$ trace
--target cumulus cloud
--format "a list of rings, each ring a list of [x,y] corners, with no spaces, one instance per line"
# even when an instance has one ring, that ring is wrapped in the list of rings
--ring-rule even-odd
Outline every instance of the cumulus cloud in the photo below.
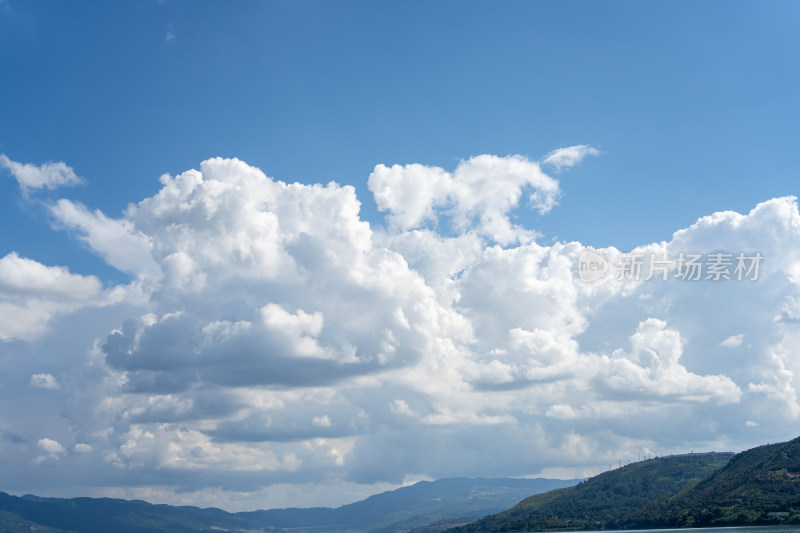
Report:
[[[76,443],[73,448],[73,450],[77,453],[82,453],[80,454],[89,453],[93,451],[93,447],[91,445],[83,443]]]
[[[368,179],[368,186],[374,195],[380,211],[389,211],[389,223],[400,231],[417,228],[434,219],[439,211],[452,216],[454,232],[461,233],[473,230],[502,244],[507,244],[520,240],[530,240],[532,233],[510,223],[508,213],[518,205],[524,190],[528,195],[528,205],[542,213],[548,213],[556,203],[559,191],[558,182],[541,171],[539,165],[520,156],[499,157],[490,155],[480,155],[461,162],[452,173],[437,167],[429,167],[417,164],[385,166],[377,165]]]
[[[620,350],[614,351],[608,361],[608,368],[603,378],[607,386],[616,391],[627,392],[638,392],[643,398],[650,394],[658,396],[675,396],[692,401],[705,401],[712,399],[725,403],[738,402],[741,397],[741,389],[728,377],[723,375],[701,376],[689,372],[679,361],[683,351],[683,343],[678,332],[668,329],[664,321],[651,318],[639,324],[635,334],[630,338],[631,350],[627,352]]]
[[[51,190],[61,187],[69,187],[82,184],[83,180],[76,175],[73,169],[62,162],[48,163],[38,166],[28,163],[21,163],[11,160],[4,154],[0,154],[0,166],[8,170],[17,181],[22,191],[26,194],[39,189],[46,189]]]
[[[57,441],[52,439],[47,438],[43,438],[38,441],[38,447],[44,451],[51,455],[56,455],[61,454],[65,452],[65,448]]]
[[[32,461],[35,466],[47,461],[54,462],[58,462],[61,455],[65,453],[66,449],[57,441],[49,438],[43,438],[38,440],[37,447],[45,453],[45,455],[39,455]]]
[[[388,488],[412,477],[532,475],[543,471],[584,472],[645,452],[735,448],[752,443],[754,426],[762,433],[757,442],[780,439],[800,414],[797,318],[800,314],[800,216],[795,198],[777,198],[756,206],[748,213],[716,213],[676,232],[668,242],[645,244],[632,252],[677,256],[682,252],[760,252],[764,259],[758,280],[689,281],[674,277],[624,281],[610,277],[589,286],[576,277],[575,264],[584,248],[579,242],[538,243],[533,229],[516,226],[511,214],[515,208],[552,209],[559,194],[558,182],[522,156],[484,156],[462,161],[453,171],[413,164],[375,167],[368,184],[386,218],[385,227],[363,221],[354,187],[284,183],[239,160],[215,158],[176,176],[163,175],[158,193],[131,205],[116,219],[65,199],[51,205],[52,216],[109,264],[136,277],[137,301],[126,292],[114,302],[98,280],[11,254],[0,260],[0,292],[14,328],[4,339],[30,339],[31,351],[50,337],[33,326],[89,305],[107,305],[121,316],[100,339],[86,338],[87,354],[79,367],[41,366],[57,356],[40,354],[18,374],[33,387],[61,386],[57,394],[28,389],[42,401],[54,395],[69,399],[56,409],[60,433],[45,434],[41,424],[3,443],[8,478],[43,483],[45,469],[50,483],[72,486],[75,471],[89,484],[108,487],[132,484],[178,502],[190,495],[261,494],[269,484],[299,486],[315,482]],[[563,170],[595,152],[584,146],[549,153],[540,164]],[[613,263],[622,251],[608,248],[595,251]],[[15,464],[42,466],[26,477]],[[25,319],[25,305],[37,311]]]
[[[32,387],[48,389],[59,389],[60,385],[56,379],[52,374],[43,373],[31,375],[30,384]]]

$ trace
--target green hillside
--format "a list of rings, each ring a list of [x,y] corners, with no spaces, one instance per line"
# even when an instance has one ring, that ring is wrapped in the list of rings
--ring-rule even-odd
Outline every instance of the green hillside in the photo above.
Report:
[[[201,509],[193,507],[176,507],[165,505],[154,505],[141,501],[130,501],[107,498],[77,498],[73,499],[41,498],[33,496],[17,497],[0,492],[0,507],[6,518],[0,531],[17,531],[13,527],[14,521],[31,526],[20,530],[35,531],[75,531],[83,533],[113,532],[118,533],[192,533],[225,530],[238,530],[251,529],[253,524],[218,509]]]
[[[789,442],[762,446],[737,454],[725,467],[714,473],[694,487],[675,496],[668,507],[654,524],[665,526],[690,527],[762,524],[800,523],[800,437]]]
[[[506,511],[449,531],[456,533],[597,529],[613,529],[631,527],[634,515],[644,519],[643,513],[645,509],[655,512],[666,507],[670,499],[676,494],[693,486],[728,463],[734,455],[730,453],[704,453],[657,458],[631,464],[596,476],[575,486],[529,497]]]

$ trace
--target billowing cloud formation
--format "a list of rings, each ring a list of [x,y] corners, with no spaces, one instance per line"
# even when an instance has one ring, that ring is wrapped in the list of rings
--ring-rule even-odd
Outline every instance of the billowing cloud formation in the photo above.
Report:
[[[39,166],[19,163],[10,159],[4,154],[0,154],[0,167],[4,167],[14,176],[24,193],[43,188],[51,190],[61,187],[80,185],[83,181],[75,173],[73,169],[62,162],[49,163]]]
[[[478,233],[503,244],[530,239],[530,232],[511,224],[508,218],[509,211],[516,207],[524,189],[532,189],[528,199],[531,205],[542,213],[548,212],[555,204],[559,190],[557,181],[543,173],[537,164],[519,156],[502,157],[482,155],[461,162],[452,174],[440,168],[420,165],[393,166],[377,165],[368,180],[368,186],[375,196],[379,209],[389,212],[389,221],[392,227],[402,230],[413,229],[433,220],[443,211],[452,217],[455,231],[463,232],[474,227]]]
[[[581,283],[574,266],[584,247],[579,242],[538,244],[533,230],[511,222],[513,209],[551,210],[558,195],[558,183],[526,158],[483,155],[461,162],[454,171],[416,165],[375,167],[368,184],[388,222],[383,228],[360,219],[360,204],[352,186],[285,184],[236,159],[213,159],[177,176],[163,175],[158,193],[130,206],[119,220],[64,199],[50,206],[59,227],[73,231],[105,261],[135,278],[130,286],[104,290],[98,281],[11,254],[0,261],[3,305],[25,306],[37,302],[74,303],[85,314],[102,304],[113,321],[101,338],[85,337],[88,353],[68,351],[69,365],[38,354],[24,375],[25,391],[52,402],[53,425],[27,425],[7,413],[3,428],[3,469],[27,491],[43,484],[113,488],[114,496],[141,496],[146,488],[163,500],[186,502],[176,491],[229,503],[231,494],[263,495],[270,485],[380,488],[419,477],[528,475],[543,472],[580,475],[641,453],[733,448],[791,436],[790,424],[800,416],[798,334],[800,315],[800,216],[795,198],[779,198],[757,205],[749,214],[717,213],[675,233],[671,241],[645,245],[629,252],[649,257],[724,251],[762,255],[758,280],[681,280],[675,265],[662,277]],[[35,329],[21,314],[9,313],[3,323],[7,359],[24,339],[33,353],[63,332],[56,314],[46,315],[51,329]],[[592,151],[585,146],[550,153],[542,162],[564,170]],[[627,256],[610,247],[596,252],[614,265]],[[295,504],[345,503],[316,493],[319,499]]]

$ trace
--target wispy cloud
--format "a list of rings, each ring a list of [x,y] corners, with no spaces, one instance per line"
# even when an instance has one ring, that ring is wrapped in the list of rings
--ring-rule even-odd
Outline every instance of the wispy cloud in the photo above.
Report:
[[[600,155],[600,151],[588,145],[577,145],[555,150],[546,155],[542,160],[543,165],[551,166],[557,171],[561,171],[573,167],[582,161],[585,157],[590,155],[595,156]]]
[[[744,334],[740,334],[738,335],[730,336],[721,342],[719,346],[728,347],[736,347],[740,346],[743,342]]]
[[[40,189],[47,189],[51,190],[61,187],[69,187],[84,184],[83,180],[77,176],[73,169],[62,162],[50,162],[39,166],[28,163],[23,164],[10,159],[4,154],[0,154],[0,166],[8,170],[17,181],[24,194]]]
[[[172,23],[169,23],[165,39],[166,42],[171,42],[176,40],[176,36],[173,25]]]

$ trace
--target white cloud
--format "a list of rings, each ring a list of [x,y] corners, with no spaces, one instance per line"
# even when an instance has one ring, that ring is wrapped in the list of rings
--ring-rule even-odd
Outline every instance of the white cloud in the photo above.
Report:
[[[59,266],[49,267],[28,258],[19,257],[14,251],[0,259],[0,294],[10,297],[17,296],[33,296],[58,299],[68,301],[80,301],[99,296],[102,289],[102,283],[94,276],[84,276],[70,273],[67,268]]]
[[[390,221],[401,230],[413,229],[426,222],[431,221],[436,217],[435,208],[447,205],[452,185],[452,176],[443,169],[416,164],[387,166],[380,164],[375,167],[367,183],[373,193],[379,209],[390,212]]]
[[[744,336],[742,333],[738,335],[734,335],[727,338],[720,343],[720,346],[727,347],[737,347],[742,345]]]
[[[800,336],[796,326],[800,311],[800,215],[793,197],[765,201],[746,214],[717,213],[675,233],[669,242],[647,244],[638,250],[675,255],[682,251],[761,251],[765,261],[758,281],[692,282],[673,279],[622,283],[612,278],[588,287],[575,278],[574,264],[584,247],[578,242],[541,244],[531,239],[536,229],[515,226],[510,213],[538,193],[533,206],[543,212],[555,205],[559,184],[523,157],[480,156],[460,163],[453,172],[419,165],[376,167],[369,184],[389,228],[373,228],[359,216],[360,204],[352,186],[285,184],[238,160],[214,158],[176,176],[163,175],[158,193],[130,206],[117,220],[65,199],[51,206],[53,215],[109,264],[136,275],[139,298],[109,295],[134,288],[104,289],[98,280],[11,254],[0,260],[0,309],[4,338],[32,341],[0,344],[22,384],[59,383],[63,406],[39,407],[51,395],[30,388],[30,414],[46,412],[55,425],[14,419],[26,437],[4,439],[1,464],[9,479],[28,479],[19,465],[59,465],[29,482],[71,487],[78,471],[88,487],[124,487],[125,494],[151,494],[177,501],[194,496],[209,504],[269,492],[268,486],[302,487],[321,478],[330,486],[396,486],[409,476],[491,476],[590,471],[628,454],[742,447],[753,440],[752,422],[757,420],[759,439],[779,440],[800,416]],[[59,361],[62,336],[53,319],[96,304],[116,313],[109,332],[93,343],[91,324],[76,319],[69,331],[89,350],[83,366],[43,366]],[[41,432],[53,426],[62,442],[77,443],[66,447]],[[612,260],[620,251],[609,247],[597,251]],[[578,161],[562,153],[547,163]],[[22,345],[32,356],[15,354]],[[11,393],[0,387],[7,404]]]
[[[24,164],[11,160],[4,154],[0,154],[0,166],[4,167],[14,176],[23,192],[27,194],[32,191],[45,188],[51,190],[61,187],[81,185],[84,181],[76,175],[73,169],[62,162],[48,163],[38,166],[28,163]]]
[[[31,462],[35,465],[38,465],[46,461],[54,462],[58,462],[61,455],[65,453],[66,449],[57,441],[49,438],[41,438],[37,444],[38,448],[45,452],[47,454],[38,456]]]
[[[32,374],[30,381],[30,386],[38,388],[51,389],[55,390],[60,388],[59,384],[55,377],[51,374],[45,373],[41,373],[37,374]]]
[[[0,259],[0,339],[7,341],[13,339],[32,340],[42,335],[56,318],[73,313],[88,306],[104,306],[119,301],[125,297],[125,289],[115,288],[104,290],[99,280],[94,276],[84,276],[72,273],[66,267],[56,266],[47,266],[33,260],[21,257],[12,252]]]
[[[308,314],[301,310],[297,310],[296,314],[291,314],[278,305],[274,304],[268,304],[261,309],[261,315],[267,328],[287,338],[292,347],[290,351],[293,355],[304,356],[326,357],[325,352],[314,339],[320,335],[323,325],[323,317],[321,313]]]
[[[92,452],[94,448],[90,445],[85,443],[76,443],[73,448],[73,450],[77,453],[83,454]]]
[[[93,495],[126,499],[135,499],[158,503],[206,507],[214,506],[234,512],[268,508],[310,507],[319,506],[336,507],[364,499],[374,494],[396,489],[407,485],[403,483],[360,484],[349,482],[316,480],[312,482],[296,483],[278,483],[252,490],[232,490],[219,487],[210,487],[187,493],[168,486],[122,486],[91,488],[88,492]]]
[[[452,174],[438,167],[427,167],[419,164],[386,166],[377,165],[368,179],[368,187],[373,194],[380,210],[389,212],[389,221],[393,228],[401,231],[417,228],[435,218],[441,212],[453,217],[453,230],[459,234],[474,230],[502,244],[531,239],[532,233],[512,224],[508,217],[509,212],[518,205],[524,191],[528,191],[528,204],[541,213],[546,213],[555,205],[559,192],[558,182],[541,171],[538,164],[519,156],[500,157],[489,155],[480,155],[461,162]]]
[[[66,451],[64,447],[57,441],[52,439],[46,438],[41,438],[37,444],[39,448],[51,455],[56,455],[64,453]]]
[[[546,416],[554,418],[567,420],[580,418],[581,416],[574,408],[568,405],[562,404],[558,404],[552,406],[548,408],[545,414]]]
[[[317,416],[312,419],[312,423],[317,426],[322,427],[330,427],[331,423],[330,419],[327,415],[323,415],[321,416]]]
[[[586,145],[576,145],[555,150],[546,155],[542,160],[542,164],[549,165],[555,168],[556,171],[559,171],[570,168],[578,164],[587,156],[598,156],[601,152],[593,147]]]
[[[607,368],[602,379],[613,391],[630,392],[637,392],[643,397],[650,395],[678,397],[690,401],[707,401],[712,399],[724,403],[735,403],[740,401],[742,393],[738,386],[728,377],[723,375],[699,376],[688,371],[680,362],[683,349],[683,343],[678,332],[668,329],[665,321],[650,318],[638,325],[636,333],[630,337],[632,351],[616,350],[607,361]]]
[[[401,399],[397,399],[390,403],[390,408],[392,412],[399,415],[408,416],[413,416],[413,412],[405,401]]]
[[[124,272],[135,274],[153,273],[157,268],[150,255],[150,243],[146,236],[134,230],[130,222],[124,219],[118,220],[108,218],[100,211],[90,212],[82,205],[62,198],[50,208],[53,215],[58,221],[67,227],[78,232],[79,236],[90,248],[101,256],[110,265]]]

